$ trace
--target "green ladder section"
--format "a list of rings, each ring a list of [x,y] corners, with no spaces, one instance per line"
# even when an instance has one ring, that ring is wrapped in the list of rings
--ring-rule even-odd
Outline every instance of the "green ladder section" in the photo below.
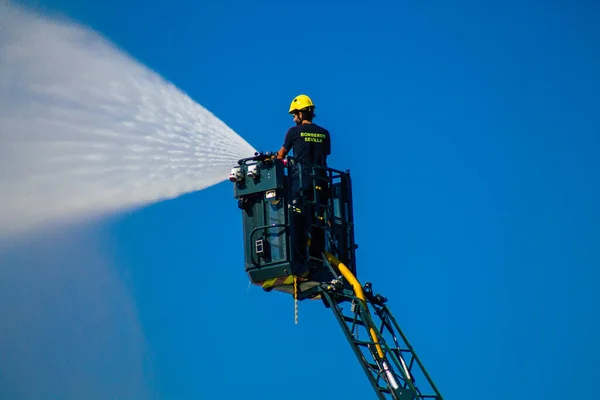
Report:
[[[303,295],[307,297],[320,294],[325,306],[332,310],[379,399],[410,400],[423,400],[427,399],[444,400],[387,306],[385,305],[386,299],[379,295],[373,295],[370,283],[366,283],[363,288],[366,296],[367,309],[363,303],[352,291],[334,283],[324,283]],[[384,354],[383,360],[379,355],[370,332],[370,326],[374,330],[377,341]]]

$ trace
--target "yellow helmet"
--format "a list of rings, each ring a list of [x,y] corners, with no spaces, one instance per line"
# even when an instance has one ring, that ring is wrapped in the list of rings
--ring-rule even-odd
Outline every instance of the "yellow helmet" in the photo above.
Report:
[[[312,101],[307,95],[301,94],[294,98],[290,106],[289,113],[291,113],[294,111],[298,111],[304,109],[308,107],[315,107]]]

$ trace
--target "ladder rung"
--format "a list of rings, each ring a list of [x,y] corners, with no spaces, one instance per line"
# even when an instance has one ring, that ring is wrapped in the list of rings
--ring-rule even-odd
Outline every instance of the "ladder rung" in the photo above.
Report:
[[[369,341],[365,341],[355,340],[354,338],[353,342],[357,345],[361,346],[365,346],[366,347],[370,345],[374,345],[374,343]]]
[[[379,367],[375,364],[370,363],[366,363],[371,369],[375,371],[379,371]]]
[[[357,325],[365,326],[365,324],[360,320],[352,318],[352,317],[345,316],[343,317],[346,322],[355,323]]]

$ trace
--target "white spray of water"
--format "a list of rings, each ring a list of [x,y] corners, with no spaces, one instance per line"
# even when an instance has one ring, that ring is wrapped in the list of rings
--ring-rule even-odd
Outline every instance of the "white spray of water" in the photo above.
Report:
[[[0,3],[0,234],[14,235],[52,221],[66,221],[97,216],[146,204],[202,189],[226,179],[229,170],[240,158],[252,155],[255,149],[212,114],[170,83],[117,49],[93,31],[68,22],[56,22]]]
[[[55,230],[54,222],[77,222],[162,200],[204,188],[225,179],[230,168],[238,159],[252,154],[255,150],[217,118],[172,85],[114,47],[95,33],[71,23],[43,18],[0,0],[0,322],[0,398],[29,399],[56,398],[66,399],[151,399],[158,395],[152,388],[151,344],[147,343],[135,302],[111,262],[113,256],[98,241],[97,232],[86,222],[84,230]]]

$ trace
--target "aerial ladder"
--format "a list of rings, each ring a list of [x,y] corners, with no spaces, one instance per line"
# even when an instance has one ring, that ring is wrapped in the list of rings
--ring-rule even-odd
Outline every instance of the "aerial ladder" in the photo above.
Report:
[[[355,250],[352,193],[351,172],[309,165],[289,156],[282,160],[276,159],[274,153],[256,153],[252,156],[242,159],[232,169],[228,179],[234,184],[234,196],[242,212],[245,270],[252,284],[261,287],[266,291],[277,291],[292,295],[295,301],[297,318],[297,302],[304,300],[319,300],[332,311],[375,392],[378,399],[412,400],[443,399],[431,378],[388,307],[386,297],[374,292],[370,282],[361,285],[357,279]]]

